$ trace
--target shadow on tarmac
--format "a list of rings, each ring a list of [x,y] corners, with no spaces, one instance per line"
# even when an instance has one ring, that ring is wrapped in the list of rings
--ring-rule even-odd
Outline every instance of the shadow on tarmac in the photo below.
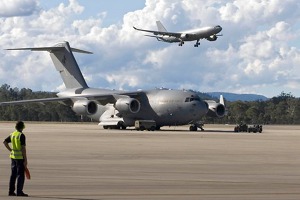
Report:
[[[32,195],[28,196],[31,198],[44,199],[51,199],[66,200],[99,200],[99,198],[96,199],[92,198],[80,198],[64,197],[60,197],[50,196],[52,197],[48,196],[30,196]]]

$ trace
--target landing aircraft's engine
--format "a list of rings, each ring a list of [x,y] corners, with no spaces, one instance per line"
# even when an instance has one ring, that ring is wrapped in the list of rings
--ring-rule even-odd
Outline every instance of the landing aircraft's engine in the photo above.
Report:
[[[140,110],[140,103],[137,99],[131,98],[121,98],[117,100],[114,106],[120,113],[138,113]]]
[[[208,103],[208,107],[209,109],[207,115],[213,117],[223,117],[225,114],[225,106],[222,104],[214,102],[206,102]]]
[[[97,111],[97,103],[93,101],[85,100],[78,100],[74,102],[72,109],[74,112],[80,115],[92,115],[96,113]]]
[[[218,37],[216,35],[212,35],[207,38],[206,39],[210,41],[216,41]]]
[[[191,36],[188,34],[182,33],[184,34],[181,34],[180,38],[185,39],[187,39]]]

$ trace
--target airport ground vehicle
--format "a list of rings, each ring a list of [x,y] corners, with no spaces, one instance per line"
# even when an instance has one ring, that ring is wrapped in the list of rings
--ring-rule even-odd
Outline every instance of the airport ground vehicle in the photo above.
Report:
[[[254,124],[256,125],[249,125],[248,128],[248,133],[252,132],[255,133],[259,132],[260,134],[262,131],[262,125]]]
[[[136,120],[135,123],[135,129],[138,130],[142,130],[140,131],[146,130],[151,131],[149,130],[153,131],[157,129],[156,122],[153,120]]]
[[[260,134],[262,131],[262,125],[257,124],[251,125],[244,124],[240,124],[234,127],[234,132],[246,132],[251,133],[251,132],[255,133],[259,132]]]
[[[243,123],[241,124],[240,124],[234,127],[234,132],[247,132],[248,130],[248,125]]]

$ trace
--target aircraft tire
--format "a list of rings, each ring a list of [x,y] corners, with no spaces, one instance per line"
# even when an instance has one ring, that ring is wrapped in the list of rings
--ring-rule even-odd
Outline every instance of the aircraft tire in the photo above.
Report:
[[[190,131],[197,131],[197,126],[191,125],[189,128]]]
[[[117,125],[117,129],[125,130],[126,128],[125,124],[123,123],[125,122],[119,121]]]

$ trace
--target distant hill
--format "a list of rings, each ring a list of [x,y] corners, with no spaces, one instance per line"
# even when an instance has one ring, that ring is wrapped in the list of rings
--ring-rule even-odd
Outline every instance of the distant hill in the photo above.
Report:
[[[258,101],[256,100],[264,101],[268,100],[268,98],[262,95],[252,94],[237,94],[233,93],[219,92],[210,92],[206,94],[208,94],[212,96],[212,97],[219,98],[220,95],[222,94],[224,98],[228,101]]]

